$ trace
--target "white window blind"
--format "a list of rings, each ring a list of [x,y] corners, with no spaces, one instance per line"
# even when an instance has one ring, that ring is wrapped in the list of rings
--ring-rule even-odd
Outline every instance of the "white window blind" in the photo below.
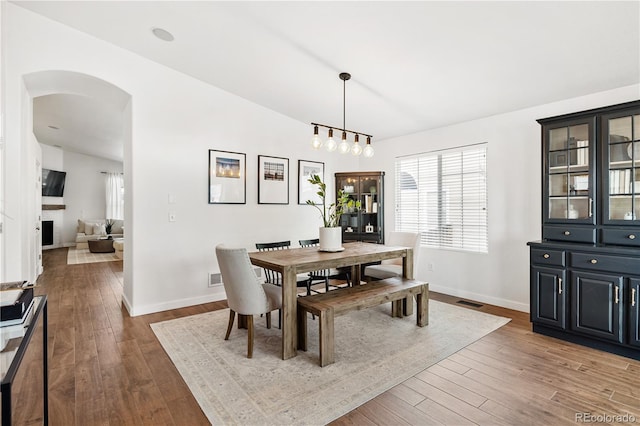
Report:
[[[415,156],[399,158],[396,162],[396,231],[421,232],[421,245],[436,248],[449,248],[477,252],[488,252],[487,223],[487,192],[486,163],[487,143],[422,154]]]

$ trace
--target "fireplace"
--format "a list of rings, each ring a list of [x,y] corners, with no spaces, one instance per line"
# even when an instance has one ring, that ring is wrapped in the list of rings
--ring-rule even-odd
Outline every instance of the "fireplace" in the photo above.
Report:
[[[50,220],[46,221],[42,221],[42,245],[44,246],[53,245],[54,243],[54,236],[53,227],[54,221]]]

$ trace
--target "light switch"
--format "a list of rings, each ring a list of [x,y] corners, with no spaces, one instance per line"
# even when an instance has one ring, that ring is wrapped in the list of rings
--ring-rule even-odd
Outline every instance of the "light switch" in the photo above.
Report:
[[[176,202],[175,196],[172,194],[168,194],[168,203],[171,204],[175,204]]]

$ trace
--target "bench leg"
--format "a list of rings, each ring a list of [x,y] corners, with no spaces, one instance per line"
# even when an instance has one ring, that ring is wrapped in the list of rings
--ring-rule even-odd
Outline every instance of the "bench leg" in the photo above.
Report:
[[[298,338],[297,349],[304,351],[308,350],[307,349],[307,314],[306,310],[302,309],[298,305],[297,314],[297,323]]]
[[[413,313],[413,296],[410,295],[403,299],[403,312],[404,316],[411,316]]]
[[[391,302],[391,316],[393,317],[402,318],[403,316],[403,300],[395,300]]]
[[[422,293],[416,295],[417,305],[417,325],[421,327],[428,325],[429,321],[429,294],[428,285],[424,285]]]
[[[319,318],[319,363],[321,367],[331,364],[335,362],[334,347],[334,313],[332,308],[321,311]]]

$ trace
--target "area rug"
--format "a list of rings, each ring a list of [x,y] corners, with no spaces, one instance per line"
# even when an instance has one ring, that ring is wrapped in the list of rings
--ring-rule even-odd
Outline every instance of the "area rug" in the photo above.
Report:
[[[92,253],[87,249],[77,249],[74,247],[70,247],[68,250],[67,260],[67,264],[79,264],[100,262],[115,261],[121,260],[113,253]]]
[[[256,326],[253,359],[246,358],[248,332],[234,328],[228,341],[224,340],[229,313],[228,309],[151,324],[153,330],[211,423],[215,425],[322,425],[336,419],[383,392],[454,353],[510,321],[504,318],[430,300],[429,325],[423,328],[415,326],[415,316],[400,319],[389,317],[390,305],[350,313],[335,319],[335,363],[321,369],[318,364],[318,322],[309,318],[309,350],[289,360],[280,360],[281,336],[279,328],[266,329],[265,318],[255,317]]]

